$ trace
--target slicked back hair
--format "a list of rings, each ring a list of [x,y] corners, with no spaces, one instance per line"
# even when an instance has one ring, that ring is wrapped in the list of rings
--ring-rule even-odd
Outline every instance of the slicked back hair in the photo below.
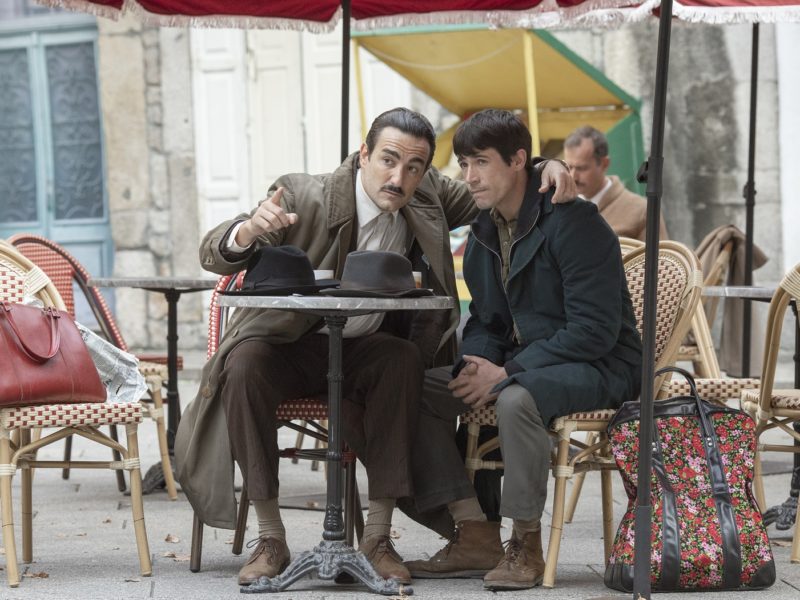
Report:
[[[373,122],[367,134],[365,141],[370,157],[381,133],[385,128],[392,127],[404,133],[427,141],[430,148],[430,153],[426,164],[426,168],[431,165],[436,145],[434,128],[426,117],[419,113],[403,107],[398,107],[381,113]]]
[[[476,113],[471,116],[459,126],[453,140],[453,150],[457,157],[472,156],[483,150],[491,148],[497,151],[505,162],[510,165],[513,157],[520,148],[526,152],[526,164],[530,165],[532,142],[531,134],[520,118],[509,111],[497,109],[486,109]]]
[[[597,162],[608,155],[608,142],[606,136],[600,131],[593,127],[587,125],[580,127],[572,132],[564,141],[564,146],[568,148],[572,148],[580,146],[583,140],[587,139],[591,140],[594,148],[593,155]]]

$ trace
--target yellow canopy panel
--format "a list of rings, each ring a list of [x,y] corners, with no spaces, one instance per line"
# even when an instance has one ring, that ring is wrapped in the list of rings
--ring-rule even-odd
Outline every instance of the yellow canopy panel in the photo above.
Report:
[[[459,117],[487,107],[502,108],[512,110],[528,106],[524,73],[524,36],[532,39],[536,101],[539,110],[605,106],[621,106],[627,103],[535,32],[527,30],[479,30],[433,31],[358,36],[357,43]]]

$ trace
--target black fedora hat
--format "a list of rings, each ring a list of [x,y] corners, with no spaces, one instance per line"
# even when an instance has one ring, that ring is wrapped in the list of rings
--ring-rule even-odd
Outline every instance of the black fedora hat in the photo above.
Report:
[[[428,296],[433,295],[432,290],[416,288],[411,263],[407,258],[397,253],[380,251],[356,251],[349,254],[346,258],[341,279],[340,287],[327,289],[320,293],[327,295],[341,297],[367,297],[390,298]]]
[[[314,271],[306,253],[293,245],[277,246],[264,246],[254,253],[249,259],[241,290],[221,292],[228,295],[271,295],[282,296],[296,294],[315,294],[322,290],[340,284],[336,279],[315,280]]]

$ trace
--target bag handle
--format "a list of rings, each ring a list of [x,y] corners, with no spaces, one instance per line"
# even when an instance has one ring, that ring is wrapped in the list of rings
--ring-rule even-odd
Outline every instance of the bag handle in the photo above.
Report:
[[[4,301],[0,305],[0,314],[4,314],[13,332],[16,336],[18,343],[29,357],[36,362],[43,363],[52,358],[57,354],[60,346],[60,331],[58,325],[58,319],[62,317],[54,308],[50,307],[43,308],[41,311],[43,316],[49,320],[50,328],[50,346],[46,354],[40,354],[28,346],[20,332],[12,315],[14,307],[11,303]]]
[[[711,422],[709,414],[712,409],[708,402],[702,400],[699,396],[693,376],[688,372],[678,367],[666,367],[656,371],[655,376],[668,372],[674,372],[683,376],[689,383],[692,395],[695,401],[703,440],[703,447],[708,466],[708,473],[720,525],[720,530],[723,540],[722,546],[724,556],[723,583],[726,588],[735,588],[739,586],[741,571],[741,548],[728,484],[718,445],[716,432]],[[653,443],[654,465],[660,481],[668,490],[670,494],[675,494],[666,478],[657,426],[654,417],[653,422]]]

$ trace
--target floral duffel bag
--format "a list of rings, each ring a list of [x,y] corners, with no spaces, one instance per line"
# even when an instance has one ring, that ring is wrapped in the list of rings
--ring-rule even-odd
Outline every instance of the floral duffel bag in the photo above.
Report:
[[[759,589],[771,586],[777,577],[770,545],[752,489],[752,482],[756,447],[755,422],[742,411],[702,400],[698,395],[692,377],[681,369],[667,368],[687,377],[693,394],[654,402],[651,484],[652,517],[650,571],[653,591],[686,591]],[[608,435],[614,459],[621,473],[629,502],[617,532],[605,573],[605,584],[612,589],[629,592],[633,590],[634,530],[638,474],[640,402],[634,401],[624,404],[609,424]]]

